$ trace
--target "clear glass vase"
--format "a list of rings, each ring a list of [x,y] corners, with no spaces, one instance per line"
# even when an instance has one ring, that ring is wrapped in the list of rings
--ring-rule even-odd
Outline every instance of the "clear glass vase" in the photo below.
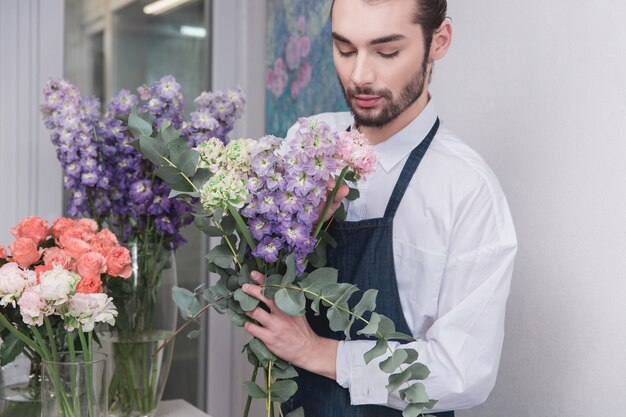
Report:
[[[29,359],[26,355],[21,355],[11,363],[4,366],[0,371],[0,417],[41,417],[41,411],[40,389],[41,382],[41,363],[38,359],[34,360]]]
[[[88,355],[78,352],[74,354],[61,352],[57,361],[42,360],[41,405],[41,416],[52,417],[108,417],[108,399],[107,356],[101,353],[92,353]]]
[[[165,386],[173,357],[173,340],[160,351],[159,348],[176,330],[177,308],[172,298],[172,289],[177,283],[175,259],[172,251],[158,245],[130,245],[133,268],[132,276],[127,280],[116,280],[111,294],[118,309],[119,314],[114,328],[100,335],[104,351],[111,357],[110,363],[109,412],[112,417],[135,417],[154,416]]]

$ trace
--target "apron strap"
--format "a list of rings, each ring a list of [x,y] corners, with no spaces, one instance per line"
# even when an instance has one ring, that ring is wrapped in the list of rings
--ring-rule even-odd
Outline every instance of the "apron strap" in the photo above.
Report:
[[[413,149],[406,162],[389,200],[384,216],[386,218],[393,218],[413,176],[432,141],[440,125],[438,117],[430,131],[417,147]]]

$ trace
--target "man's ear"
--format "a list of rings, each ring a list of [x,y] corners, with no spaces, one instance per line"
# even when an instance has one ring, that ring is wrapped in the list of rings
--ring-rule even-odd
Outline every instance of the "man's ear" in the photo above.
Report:
[[[430,57],[431,62],[433,62],[443,58],[446,54],[451,44],[453,31],[451,21],[446,18],[439,28],[434,32],[432,42],[431,44]]]

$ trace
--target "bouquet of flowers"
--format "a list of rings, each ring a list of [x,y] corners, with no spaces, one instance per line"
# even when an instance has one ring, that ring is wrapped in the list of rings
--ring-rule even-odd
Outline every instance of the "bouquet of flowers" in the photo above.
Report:
[[[207,257],[210,270],[221,276],[217,284],[205,290],[190,291],[176,287],[174,295],[182,315],[192,322],[207,308],[212,307],[227,314],[235,325],[242,326],[251,319],[245,314],[258,306],[259,300],[248,295],[241,289],[244,284],[252,282],[249,273],[255,269],[265,274],[264,293],[283,311],[291,315],[304,315],[308,308],[316,315],[325,313],[331,330],[344,333],[348,339],[353,325],[361,326],[357,333],[377,339],[375,347],[364,355],[367,362],[391,351],[386,342],[391,339],[414,340],[411,336],[399,333],[390,319],[374,311],[377,291],[370,288],[351,308],[349,302],[358,289],[354,285],[337,282],[337,270],[326,267],[325,247],[334,243],[327,230],[332,219],[324,223],[338,189],[343,184],[356,184],[375,168],[376,158],[367,140],[357,131],[337,133],[314,119],[300,119],[298,132],[293,140],[287,142],[272,136],[266,136],[257,140],[237,139],[225,145],[217,139],[210,139],[190,151],[178,152],[173,138],[165,137],[163,130],[152,130],[150,123],[142,115],[130,114],[128,124],[136,139],[134,144],[145,156],[159,167],[158,171],[178,194],[200,198],[203,210],[196,214],[195,224],[210,236],[221,237],[221,244],[212,248]],[[255,370],[251,381],[244,385],[249,395],[245,411],[247,417],[251,398],[265,399],[269,415],[273,415],[273,403],[287,401],[297,390],[295,368],[269,351],[260,340],[253,338],[244,348]],[[427,377],[428,368],[416,362],[417,352],[412,349],[396,349],[392,356],[381,363],[381,369],[390,374],[388,390],[399,390],[403,399],[410,403],[404,412],[405,417],[414,417],[433,404],[418,381]],[[258,385],[255,380],[259,366],[265,370],[264,386]],[[354,187],[347,198],[355,199],[359,193]],[[288,415],[303,416],[303,409],[297,409]],[[327,196],[327,185],[334,180],[335,186]],[[333,216],[345,217],[345,210],[338,210]]]
[[[73,220],[59,217],[50,228],[48,222],[38,217],[32,216],[26,218],[11,230],[16,240],[9,245],[10,254],[0,245],[0,319],[3,343],[1,347],[3,362],[10,361],[23,351],[34,361],[60,362],[61,351],[68,351],[70,360],[74,360],[78,349],[87,360],[92,356],[92,332],[96,323],[107,323],[114,326],[117,313],[112,298],[103,292],[102,277],[105,273],[112,279],[126,278],[130,277],[130,258],[128,250],[119,244],[114,235],[106,229],[98,230],[98,224],[92,219]],[[75,415],[80,404],[70,400],[60,386],[60,382],[52,372],[49,376],[67,417]]]
[[[77,88],[65,80],[50,79],[44,89],[45,102],[42,112],[47,127],[52,131],[51,138],[64,171],[64,187],[70,191],[68,211],[71,216],[88,215],[107,227],[130,248],[133,259],[133,276],[127,281],[106,281],[104,285],[114,298],[119,314],[115,331],[110,340],[114,340],[115,371],[112,384],[111,402],[128,414],[139,408],[143,414],[152,411],[156,406],[163,384],[154,380],[153,367],[159,368],[159,379],[166,379],[170,359],[164,359],[165,365],[153,363],[150,344],[166,338],[174,329],[176,316],[175,306],[170,314],[163,314],[158,294],[166,292],[164,275],[173,268],[171,253],[185,242],[180,232],[181,228],[191,223],[193,206],[198,200],[187,195],[177,199],[168,199],[173,188],[163,179],[165,174],[148,161],[131,145],[135,128],[126,125],[131,109],[141,113],[150,127],[159,131],[163,140],[177,139],[171,143],[181,155],[213,136],[226,143],[236,120],[241,117],[245,100],[242,91],[236,87],[223,92],[204,92],[195,99],[196,110],[192,112],[188,121],[184,121],[182,86],[169,74],[152,85],[139,87],[136,95],[127,90],[121,90],[108,105],[104,116],[100,116],[100,103],[94,97],[82,97]],[[150,342],[141,347],[140,341]]]

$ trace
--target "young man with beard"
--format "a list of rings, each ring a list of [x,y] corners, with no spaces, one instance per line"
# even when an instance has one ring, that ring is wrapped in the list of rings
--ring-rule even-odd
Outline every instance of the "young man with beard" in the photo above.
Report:
[[[517,244],[509,209],[498,182],[483,160],[440,122],[428,89],[434,62],[444,57],[451,43],[452,27],[446,18],[447,0],[334,0],[331,16],[334,64],[351,113],[329,113],[316,116],[336,129],[357,128],[374,144],[379,161],[375,172],[360,187],[360,198],[349,204],[347,221],[336,225],[332,233],[339,245],[329,253],[329,264],[338,268],[340,281],[355,283],[360,289],[378,288],[377,311],[391,318],[399,331],[414,335],[418,341],[402,345],[415,348],[432,373],[424,382],[429,397],[439,400],[432,411],[443,417],[454,416],[454,410],[472,407],[485,401],[495,382],[503,339],[504,317]],[[273,353],[301,368],[298,394],[289,407],[304,406],[306,417],[399,416],[406,405],[396,393],[386,392],[387,375],[377,367],[382,357],[366,365],[362,355],[374,346],[371,340],[338,341],[325,324],[312,318],[287,316],[261,294],[260,286],[250,285],[243,290],[267,303],[271,312],[258,308],[249,315],[260,324],[246,323],[246,331],[262,340]],[[253,278],[261,284],[263,277],[253,272]]]

